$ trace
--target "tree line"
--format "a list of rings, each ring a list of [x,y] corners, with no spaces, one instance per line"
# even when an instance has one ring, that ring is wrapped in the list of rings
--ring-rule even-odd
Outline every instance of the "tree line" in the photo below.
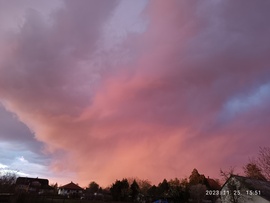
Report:
[[[130,179],[125,178],[121,180],[117,180],[109,187],[104,189],[100,188],[98,184],[94,182],[90,183],[88,188],[86,191],[93,194],[96,193],[109,193],[114,201],[145,202],[152,202],[156,200],[164,201],[165,202],[169,201],[180,202],[185,202],[191,197],[196,197],[193,186],[200,185],[204,185],[206,189],[210,187],[205,176],[199,173],[197,169],[194,169],[189,177],[190,178],[179,179],[177,178],[169,180],[165,179],[161,182],[156,185],[152,185],[149,180],[143,180],[136,178],[135,179],[129,178]]]
[[[164,179],[163,181],[156,185],[151,185],[150,181],[146,180],[134,179],[129,179],[125,178],[121,180],[116,180],[110,187],[103,190],[97,183],[93,182],[89,183],[89,191],[96,192],[106,192],[111,194],[113,201],[122,201],[145,202],[153,202],[156,200],[160,200],[174,202],[187,202],[189,201],[200,202],[205,198],[213,202],[219,197],[215,196],[211,196],[205,197],[206,191],[207,189],[214,190],[213,185],[210,184],[209,179],[202,174],[201,175],[195,167],[188,178],[180,179],[177,178],[169,180]],[[258,156],[249,160],[243,167],[243,172],[245,177],[247,177],[263,181],[270,181],[270,147],[259,148]],[[237,175],[233,167],[226,170],[220,169],[220,175],[223,182],[227,181],[231,175]],[[215,181],[221,189],[220,180],[216,179]],[[233,198],[233,202],[239,202],[234,198],[238,198],[234,196]],[[235,184],[230,187],[234,188]]]
[[[208,179],[195,168],[194,168],[188,178],[179,179],[177,178],[169,180],[165,179],[156,185],[152,185],[150,181],[136,178],[124,178],[121,180],[117,180],[108,187],[106,188],[101,188],[98,183],[94,182],[94,181],[89,184],[85,191],[88,198],[97,199],[99,198],[104,200],[104,197],[116,201],[148,202],[154,202],[155,200],[181,202],[187,202],[189,199],[199,203],[205,196],[205,191],[208,189],[213,189]],[[249,160],[249,162],[243,166],[243,171],[246,177],[253,178],[264,181],[270,181],[270,147],[265,147],[260,149],[257,157]],[[4,173],[0,169],[0,193],[11,193],[15,192],[16,173]],[[220,174],[224,182],[231,176],[229,175],[235,174],[234,167],[227,170],[220,170]],[[216,197],[210,196],[207,200],[215,201]],[[220,185],[221,185],[219,179],[214,181]],[[52,186],[56,189],[58,184],[53,184]]]

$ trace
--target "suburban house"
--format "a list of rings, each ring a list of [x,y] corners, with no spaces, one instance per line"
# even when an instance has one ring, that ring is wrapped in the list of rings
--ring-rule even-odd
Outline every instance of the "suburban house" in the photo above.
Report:
[[[59,187],[58,192],[59,195],[64,195],[69,197],[73,196],[71,197],[76,197],[77,195],[77,197],[81,196],[84,190],[84,189],[79,186],[76,184],[72,182],[70,182],[70,183],[63,186]]]
[[[17,193],[35,193],[39,194],[44,193],[50,193],[54,191],[54,188],[50,186],[49,187],[49,183],[48,179],[33,178],[25,177],[19,177],[16,179],[16,183],[15,190]]]
[[[221,188],[220,184],[215,180],[211,178],[209,178],[209,175],[206,179],[206,185],[208,190],[220,190]]]
[[[268,181],[256,180],[258,179],[244,177],[235,175],[233,175],[225,182],[220,191],[220,199],[222,203],[236,202],[241,203],[270,203],[270,182]]]

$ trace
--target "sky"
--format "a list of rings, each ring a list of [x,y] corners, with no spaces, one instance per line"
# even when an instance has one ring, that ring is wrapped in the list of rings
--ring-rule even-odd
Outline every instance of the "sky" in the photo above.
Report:
[[[260,147],[269,147],[270,117],[270,2],[266,0],[224,1],[211,0],[207,1],[149,0],[112,0],[108,1],[86,0],[77,1],[67,0],[47,1],[25,0],[0,1],[0,170],[5,171],[15,171],[22,176],[46,178],[61,185],[74,181],[84,187],[93,180],[102,186],[107,186],[117,179],[132,177],[147,179],[156,184],[164,179],[189,177],[194,167],[201,173],[214,178],[219,178],[219,170],[234,166],[240,171],[250,158],[256,156]]]

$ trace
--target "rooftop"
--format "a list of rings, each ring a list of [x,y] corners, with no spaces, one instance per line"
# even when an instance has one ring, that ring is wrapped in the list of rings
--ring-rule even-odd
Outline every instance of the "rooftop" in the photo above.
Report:
[[[233,175],[229,178],[231,179],[233,177],[238,180],[238,181],[242,183],[243,186],[250,190],[259,190],[261,191],[261,195],[260,196],[269,201],[270,201],[270,182],[268,181],[264,181],[252,178],[245,177],[236,175]],[[224,186],[226,184],[225,182]]]
[[[83,190],[83,188],[82,188],[76,184],[72,182],[70,182],[70,183],[60,187],[58,188],[62,189],[77,190]]]

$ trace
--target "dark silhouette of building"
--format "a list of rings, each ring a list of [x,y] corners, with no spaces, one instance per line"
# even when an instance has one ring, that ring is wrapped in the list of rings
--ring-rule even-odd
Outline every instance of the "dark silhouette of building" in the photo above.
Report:
[[[45,193],[53,192],[54,188],[50,186],[49,187],[49,183],[48,179],[33,178],[25,177],[18,177],[16,181],[15,191],[18,193],[34,193],[38,194]]]

